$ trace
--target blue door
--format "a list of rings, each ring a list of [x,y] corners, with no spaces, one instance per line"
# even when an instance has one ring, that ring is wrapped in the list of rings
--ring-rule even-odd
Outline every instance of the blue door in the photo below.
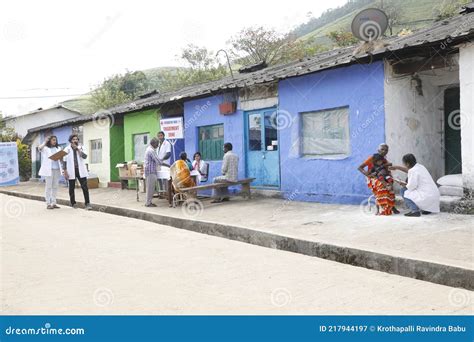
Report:
[[[261,187],[280,188],[279,148],[277,124],[276,117],[277,113],[275,109],[266,109],[257,111],[245,112],[246,124],[246,169],[247,177],[257,178],[252,185]]]

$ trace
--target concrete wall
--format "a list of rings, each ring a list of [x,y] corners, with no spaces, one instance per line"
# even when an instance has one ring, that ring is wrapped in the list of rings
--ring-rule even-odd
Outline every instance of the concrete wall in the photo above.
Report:
[[[241,109],[235,113],[230,115],[221,115],[219,112],[219,105],[223,99],[223,95],[219,95],[200,99],[188,101],[184,103],[185,148],[187,154],[191,157],[198,149],[198,130],[200,126],[220,124],[224,124],[224,141],[233,143],[233,151],[240,157],[239,162],[239,177],[244,179],[245,173],[244,136],[244,121]],[[209,163],[209,178],[208,182],[212,182],[213,177],[221,175],[221,161],[205,161]]]
[[[401,165],[401,158],[408,153],[413,153],[419,162],[427,168],[435,181],[445,175],[445,153],[443,136],[444,132],[444,92],[447,87],[459,84],[459,73],[457,69],[439,69],[418,73],[422,83],[423,96],[417,92],[416,85],[410,76],[396,77],[392,76],[390,67],[386,64],[385,83],[385,119],[386,141],[390,148],[388,156],[389,161],[395,164]]]
[[[464,187],[474,191],[474,104],[474,43],[469,43],[460,48],[460,80],[461,102],[461,139],[462,159],[463,179]]]
[[[355,65],[284,80],[279,83],[279,111],[281,127],[279,134],[280,142],[281,189],[289,199],[309,201],[346,203],[359,203],[370,195],[365,179],[356,169],[368,156],[376,152],[378,145],[385,140],[384,123],[384,70],[381,61],[367,65]],[[351,151],[349,156],[341,159],[328,159],[301,157],[299,149],[299,141],[301,126],[301,113],[336,108],[345,106],[349,107],[350,143]]]
[[[15,117],[11,119],[5,120],[8,127],[14,128],[17,133],[23,137],[25,137],[29,129],[45,125],[51,123],[64,120],[75,117],[79,116],[80,114],[71,111],[64,108],[54,108],[34,113]]]
[[[83,145],[88,156],[86,162],[89,168],[89,172],[98,176],[101,187],[106,187],[110,179],[110,149],[109,118],[103,120],[97,121],[94,120],[83,124]],[[91,140],[95,140],[100,138],[102,141],[102,158],[101,163],[91,163]]]

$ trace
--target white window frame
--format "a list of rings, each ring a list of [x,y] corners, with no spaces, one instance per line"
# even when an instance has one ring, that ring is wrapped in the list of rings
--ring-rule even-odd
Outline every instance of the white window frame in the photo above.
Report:
[[[89,159],[90,164],[101,164],[102,162],[102,156],[103,148],[102,139],[98,138],[100,139],[94,139],[89,141],[90,149],[90,161]],[[96,148],[98,147],[93,145],[95,144],[100,145],[100,148]],[[98,162],[96,158],[100,159]]]
[[[331,108],[327,109],[300,113],[300,156],[304,158],[317,159],[343,159],[348,157],[351,153],[350,119],[350,111],[348,106],[343,107]],[[332,113],[343,116],[338,119],[345,121],[345,127],[328,127],[326,132],[323,131],[315,133],[315,136],[305,137],[305,117],[326,115]],[[306,139],[313,139],[313,150],[311,150],[309,146],[305,145],[308,140]],[[342,135],[344,139],[331,138],[330,135],[336,135],[338,134]],[[337,149],[330,151],[331,146]],[[321,137],[321,135],[325,135],[327,137]],[[339,129],[339,133],[335,131]],[[341,139],[341,142],[336,141]]]

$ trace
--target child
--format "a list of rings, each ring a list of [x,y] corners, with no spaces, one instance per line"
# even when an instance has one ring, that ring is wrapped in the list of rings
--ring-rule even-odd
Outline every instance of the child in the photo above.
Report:
[[[372,169],[368,173],[373,176],[379,180],[385,185],[388,190],[393,190],[393,179],[389,170],[385,158],[381,155],[377,153],[372,156],[373,165]]]

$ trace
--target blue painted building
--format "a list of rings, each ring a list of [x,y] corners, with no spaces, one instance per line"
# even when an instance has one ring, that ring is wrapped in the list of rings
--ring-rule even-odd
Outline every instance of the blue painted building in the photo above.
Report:
[[[242,135],[244,123],[242,119],[242,112],[240,111],[230,115],[221,115],[219,112],[219,105],[223,100],[223,94],[184,102],[184,119],[185,149],[190,159],[196,151],[200,151],[202,155],[203,160],[209,164],[209,182],[214,177],[221,175],[222,155],[223,142],[231,142],[233,145],[233,151],[240,156],[239,165],[239,178],[245,177],[245,165],[243,139]],[[203,144],[209,144],[205,147]]]
[[[285,197],[294,200],[345,203],[359,203],[370,195],[364,179],[356,169],[385,139],[384,120],[384,71],[382,61],[366,65],[358,64],[282,80],[278,82],[277,106],[268,106],[262,101],[263,108],[242,109],[241,96],[237,102],[237,112],[227,115],[220,114],[219,106],[224,100],[224,94],[185,101],[184,106],[185,138],[185,149],[190,157],[196,151],[203,153],[203,159],[211,164],[209,181],[220,173],[222,154],[212,152],[221,151],[223,142],[232,142],[235,153],[240,156],[239,178],[255,177],[254,187],[266,190],[278,190]]]
[[[280,130],[281,189],[288,198],[309,201],[347,203],[359,203],[370,194],[363,177],[356,169],[371,153],[375,153],[379,144],[385,141],[384,99],[384,70],[382,61],[369,64],[357,64],[346,67],[328,70],[299,77],[286,79],[279,82],[279,113],[282,126]],[[314,143],[304,135],[306,128],[313,139],[320,141]]]

